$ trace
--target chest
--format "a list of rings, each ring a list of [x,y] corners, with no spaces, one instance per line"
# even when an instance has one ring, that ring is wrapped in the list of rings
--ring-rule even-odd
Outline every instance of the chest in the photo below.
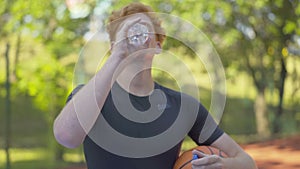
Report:
[[[129,96],[126,98],[119,96],[113,98],[111,94],[107,99],[100,114],[104,117],[98,120],[104,120],[114,129],[118,132],[130,137],[141,138],[145,138],[155,136],[161,133],[169,128],[173,124],[177,117],[180,109],[180,104],[174,99],[163,98],[159,97],[151,98],[147,97],[139,98]]]

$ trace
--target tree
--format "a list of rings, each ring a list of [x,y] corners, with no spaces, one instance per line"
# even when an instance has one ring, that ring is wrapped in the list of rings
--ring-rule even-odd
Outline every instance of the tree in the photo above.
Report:
[[[293,41],[293,37],[299,32],[299,22],[297,19],[299,16],[299,1],[285,1],[277,0],[273,1],[259,1],[254,2],[244,1],[227,2],[231,4],[233,11],[231,16],[228,20],[229,24],[235,24],[235,26],[242,34],[235,44],[237,53],[239,54],[247,67],[247,71],[251,76],[258,93],[255,105],[258,134],[262,136],[267,136],[270,134],[268,120],[267,107],[265,99],[265,90],[274,88],[278,90],[278,100],[277,109],[273,126],[273,132],[277,133],[280,132],[280,119],[283,112],[282,111],[285,81],[287,76],[286,63],[286,59],[288,55],[288,50],[289,44]]]
[[[84,16],[72,16],[65,3],[59,0],[49,1],[40,1],[30,0],[26,1],[18,0],[13,1],[0,1],[0,15],[0,32],[1,38],[0,43],[9,42],[16,39],[15,45],[11,45],[11,49],[15,51],[15,56],[10,55],[10,60],[14,61],[12,66],[14,70],[10,70],[13,77],[11,86],[15,88],[13,95],[24,94],[31,96],[34,100],[38,108],[46,112],[45,116],[47,120],[49,128],[49,136],[53,141],[52,126],[54,118],[64,106],[67,93],[72,85],[71,82],[73,67],[75,61],[74,57],[79,53],[80,49],[84,42],[83,37],[88,28],[88,20],[91,10],[88,10]],[[63,153],[62,148],[55,148],[56,159],[61,160]],[[57,143],[50,142],[50,148],[59,147]],[[86,5],[93,6],[93,2],[88,2]],[[71,79],[68,81],[65,79]]]
[[[287,75],[286,64],[286,59],[289,55],[288,50],[291,44],[295,43],[295,36],[300,33],[299,19],[300,11],[299,1],[295,0],[282,0],[244,1],[240,0],[210,1],[199,0],[177,1],[173,0],[165,1],[154,1],[144,0],[143,2],[152,6],[158,11],[173,14],[188,20],[201,29],[210,37],[221,55],[225,67],[230,67],[234,66],[238,70],[246,72],[252,79],[257,92],[255,103],[255,108],[257,131],[261,137],[268,137],[272,132],[276,133],[280,132],[280,119],[283,112],[283,102],[285,83]],[[268,107],[266,99],[266,91],[278,91],[278,100],[277,109],[274,115],[274,122],[270,123],[269,118]],[[114,4],[118,4],[119,1],[113,0]],[[122,1],[123,6],[127,1]],[[172,45],[181,45],[172,43]],[[273,130],[270,129],[273,124]]]

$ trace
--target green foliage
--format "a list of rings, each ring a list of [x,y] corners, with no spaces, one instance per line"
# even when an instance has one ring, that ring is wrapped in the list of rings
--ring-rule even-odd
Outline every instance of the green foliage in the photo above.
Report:
[[[299,38],[300,32],[300,6],[299,1],[293,0],[251,0],[247,1],[241,0],[208,1],[204,0],[140,0],[153,7],[156,11],[176,15],[190,22],[205,33],[218,50],[226,70],[226,76],[229,84],[228,93],[228,98],[223,119],[221,125],[228,132],[234,134],[255,134],[254,100],[255,94],[254,89],[262,86],[266,88],[269,107],[273,108],[268,111],[271,120],[276,119],[274,107],[278,102],[277,94],[281,75],[281,59],[287,62],[288,78],[288,85],[285,97],[284,111],[287,112],[280,121],[283,125],[284,132],[295,132],[299,121],[299,69],[297,65],[300,61],[288,49],[292,47],[300,50],[295,38]],[[45,1],[29,0],[1,0],[0,5],[0,90],[0,96],[4,96],[4,60],[2,56],[4,52],[6,43],[10,43],[12,47],[10,52],[12,73],[17,70],[15,76],[12,80],[12,96],[14,103],[13,113],[22,112],[18,114],[13,114],[15,140],[22,142],[19,147],[39,145],[37,146],[45,146],[47,140],[53,141],[51,126],[54,118],[64,105],[66,97],[71,89],[74,65],[80,50],[84,44],[83,36],[88,31],[90,18],[95,11],[96,5],[104,16],[118,8],[133,1],[131,0],[87,0],[79,5],[80,9],[85,9],[86,13],[75,17],[70,7],[60,0]],[[207,81],[205,68],[196,57],[192,57],[193,51],[176,39],[168,38],[165,44],[165,48],[180,55],[186,63],[190,66],[193,73],[198,76],[197,83],[199,84],[202,95],[201,101],[208,107],[210,103],[210,85]],[[170,87],[177,89],[174,78],[165,72],[154,70],[154,75],[157,81]],[[22,168],[26,165],[30,167],[45,168],[44,164],[51,166],[46,159],[31,162],[20,161],[15,164],[16,168]],[[188,32],[185,36],[192,42],[197,42],[199,36],[192,32]],[[178,27],[168,28],[171,33],[180,33],[184,28],[184,24]],[[33,156],[39,156],[44,157],[48,150],[33,150]],[[20,48],[15,44],[18,36],[22,37]],[[252,80],[241,78],[241,72],[245,72]],[[19,60],[15,62],[18,48],[20,51]],[[3,112],[3,102],[0,98],[0,111]],[[27,127],[34,130],[22,131]],[[3,115],[1,114],[0,122],[3,123]],[[251,90],[251,95],[244,94]],[[34,104],[36,109],[28,105]],[[51,134],[44,134],[45,130]],[[109,8],[103,8],[108,4]],[[294,117],[297,121],[291,121]],[[28,121],[24,120],[28,116]],[[24,155],[29,152],[24,151]],[[17,120],[19,118],[24,121]]]
[[[5,15],[9,16],[9,21],[5,22],[3,20],[3,29],[0,33],[10,35],[8,40],[12,41],[14,36],[15,38],[18,33],[21,37],[21,44],[20,49],[14,45],[12,49],[16,51],[21,50],[18,61],[12,62],[13,66],[18,70],[16,75],[18,79],[16,86],[17,91],[26,93],[35,98],[38,107],[45,111],[53,111],[57,113],[64,103],[64,100],[71,85],[72,84],[67,82],[64,80],[72,78],[72,64],[65,65],[60,62],[61,59],[77,52],[81,49],[79,47],[83,42],[82,38],[87,29],[84,25],[87,25],[87,18],[71,19],[67,6],[61,1],[56,0],[52,1],[41,1],[29,0],[25,1],[19,0],[11,2],[6,2],[6,8]],[[11,58],[17,59],[13,57],[14,51],[11,51]]]
[[[54,142],[52,131],[53,120],[65,104],[66,97],[72,85],[71,81],[73,69],[74,59],[70,62],[66,62],[64,58],[69,58],[73,55],[78,53],[83,42],[83,36],[87,29],[88,17],[91,13],[84,17],[73,19],[70,17],[70,13],[64,1],[54,0],[52,1],[18,0],[1,2],[0,13],[0,34],[1,36],[0,43],[3,47],[7,43],[11,44],[10,56],[11,64],[11,72],[12,76],[11,81],[13,88],[12,97],[16,98],[21,95],[27,95],[29,99],[33,99],[33,104],[45,113],[39,115],[44,119],[44,128],[40,127],[47,133],[47,137],[51,137],[50,141],[46,143],[55,151],[53,144]],[[23,110],[28,114],[32,113],[29,108]],[[4,78],[0,77],[0,85],[2,85]],[[0,69],[1,74],[3,74],[4,69]],[[0,93],[5,93],[2,87]],[[20,41],[15,42],[19,37]],[[46,139],[40,141],[46,142]],[[28,119],[29,121],[35,119]]]

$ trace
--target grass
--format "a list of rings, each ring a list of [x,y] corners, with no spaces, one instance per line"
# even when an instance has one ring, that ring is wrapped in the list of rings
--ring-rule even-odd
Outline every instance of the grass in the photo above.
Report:
[[[12,168],[17,168],[18,165],[27,163],[27,164],[31,162],[31,161],[35,162],[37,161],[41,161],[45,162],[49,156],[44,148],[32,148],[28,149],[16,148],[11,148],[10,151],[11,161],[13,165]],[[5,161],[4,160],[6,159],[4,150],[0,150],[0,168],[4,168]]]
[[[51,152],[52,151],[50,151],[44,147],[39,147],[41,148],[14,148],[10,149],[11,162],[12,164],[11,168],[14,169],[45,169],[62,168],[67,166],[71,164],[75,164],[82,163],[84,157],[83,157],[82,153],[78,153],[78,151],[69,151],[64,154],[64,161],[62,162],[58,162],[53,160],[53,156]],[[6,163],[5,152],[4,150],[0,150],[0,169],[4,169]]]
[[[13,148],[11,149],[10,150],[10,154],[12,166],[10,167],[15,168],[40,168],[43,166],[42,165],[51,167],[49,159],[48,161],[49,155],[47,154],[47,150],[43,148],[33,148],[27,149]],[[4,150],[0,150],[0,167],[1,169],[5,167],[5,161],[3,160],[6,160]]]
[[[46,121],[45,117],[45,113],[37,109],[32,102],[30,97],[20,95],[16,98],[12,98],[11,111],[11,132],[12,130],[11,139],[11,145],[14,147],[38,147],[47,145],[47,140],[46,136],[48,132],[49,128]],[[0,127],[0,146],[3,147],[4,145],[4,139],[3,139],[5,131],[5,127]],[[6,124],[5,114],[1,112],[0,116],[0,124]],[[0,106],[2,110],[0,110],[2,112],[5,112],[4,109],[5,108],[4,103],[4,98],[0,98]]]

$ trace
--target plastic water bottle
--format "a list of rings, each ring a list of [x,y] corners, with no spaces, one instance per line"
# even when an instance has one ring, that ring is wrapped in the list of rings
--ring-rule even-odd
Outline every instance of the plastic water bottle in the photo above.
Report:
[[[131,28],[129,28],[127,35],[129,43],[135,46],[139,46],[144,45],[146,41],[147,41],[149,37],[148,33],[149,33],[147,26],[144,25],[139,23],[135,23]]]

